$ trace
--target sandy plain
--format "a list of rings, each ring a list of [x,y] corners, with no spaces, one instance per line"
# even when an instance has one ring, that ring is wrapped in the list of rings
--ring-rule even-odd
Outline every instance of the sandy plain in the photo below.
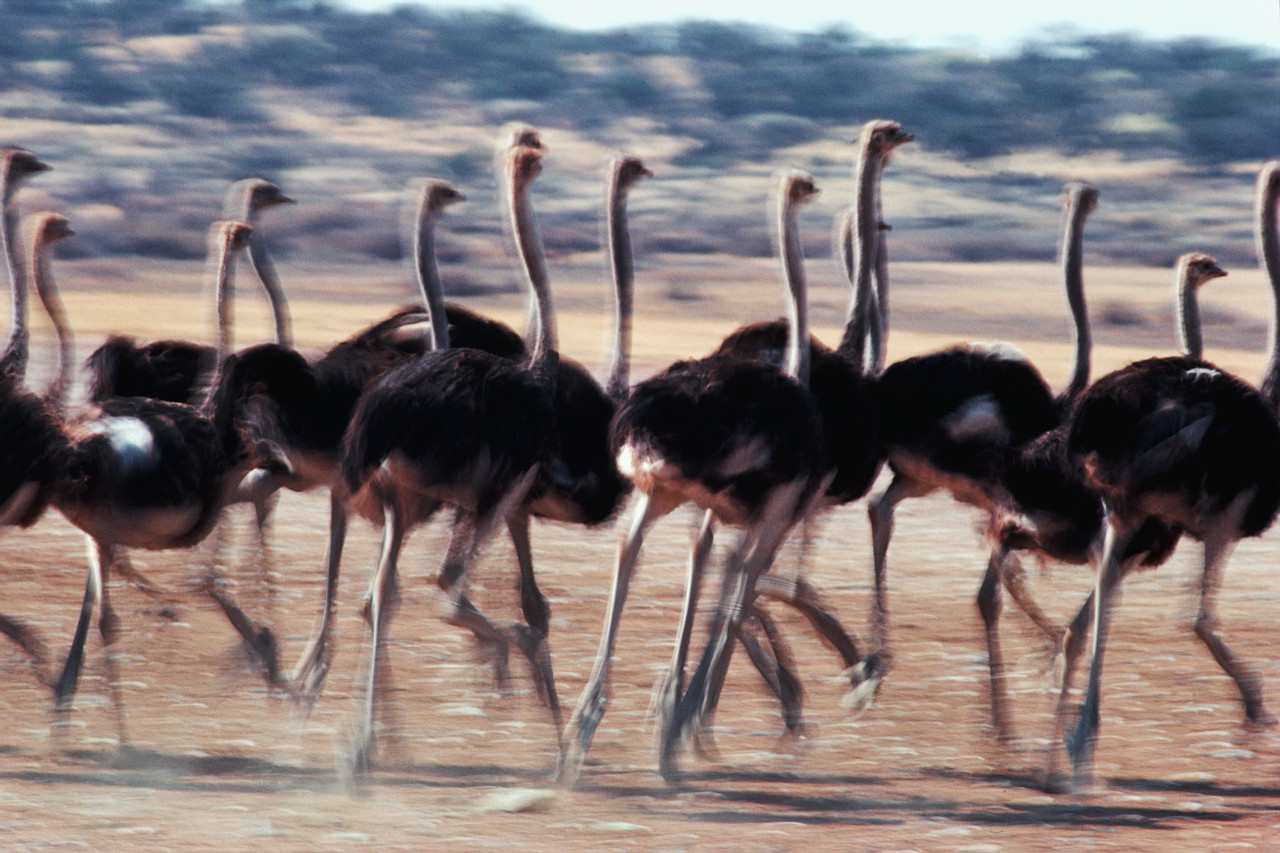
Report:
[[[229,627],[207,602],[187,594],[166,619],[155,602],[117,581],[112,595],[125,625],[121,656],[131,747],[120,751],[96,638],[90,642],[89,668],[64,740],[52,741],[48,695],[10,645],[1,647],[0,848],[11,850],[457,850],[526,849],[970,851],[1129,850],[1280,850],[1280,742],[1273,733],[1246,732],[1234,688],[1190,632],[1199,547],[1185,541],[1169,565],[1127,581],[1109,647],[1094,789],[1075,795],[1047,795],[1035,784],[1052,725],[1049,662],[1035,629],[1011,608],[1003,622],[1019,740],[999,747],[987,723],[984,650],[974,598],[985,561],[976,514],[940,496],[902,506],[889,567],[895,667],[872,709],[855,720],[842,711],[837,659],[791,614],[774,607],[800,663],[807,692],[805,736],[782,740],[778,711],[747,664],[736,658],[716,722],[719,761],[685,756],[683,784],[669,786],[655,773],[648,697],[669,656],[693,515],[678,513],[654,529],[623,621],[611,703],[577,790],[553,786],[554,733],[519,667],[510,693],[499,693],[463,636],[434,616],[432,579],[446,539],[440,522],[416,533],[402,562],[405,598],[392,632],[395,689],[390,736],[375,773],[355,790],[343,783],[340,757],[353,714],[365,632],[357,610],[377,551],[377,531],[357,522],[346,546],[335,666],[323,696],[307,719],[242,666]],[[1024,347],[1056,387],[1066,378],[1070,344],[1053,267],[905,265],[896,274],[891,359],[959,340],[1005,337]],[[551,640],[561,697],[571,707],[588,673],[603,615],[618,530],[539,526],[534,531],[538,576],[553,608]],[[708,348],[735,324],[779,311],[774,267],[763,263],[718,270],[696,300],[643,299],[636,325],[637,376]],[[85,574],[83,537],[53,512],[32,529],[4,536],[3,611],[32,622],[59,656],[71,637]],[[288,661],[299,653],[321,600],[326,501],[320,494],[285,494],[274,524],[275,598],[238,568],[235,592],[250,609],[277,629]],[[109,288],[110,270],[70,261],[59,266],[83,353],[113,329],[148,337],[203,334],[196,284],[165,297],[146,275]],[[1092,305],[1126,309],[1098,330],[1095,376],[1140,355],[1171,351],[1168,272],[1159,270],[1089,270]],[[1280,684],[1275,628],[1280,592],[1273,575],[1280,532],[1241,543],[1227,570],[1219,611],[1232,646],[1258,666],[1273,698]],[[862,631],[869,599],[870,550],[864,502],[832,512],[822,527],[806,575],[851,629]],[[1241,271],[1206,295],[1210,357],[1249,378],[1260,373],[1268,303],[1257,271]],[[318,349],[409,297],[392,268],[372,294],[350,292],[336,273],[315,271],[307,288],[291,291],[300,343]],[[596,258],[581,258],[558,292],[562,349],[589,364],[599,363],[606,318]],[[515,614],[511,549],[498,540],[475,568],[477,597],[489,613]],[[1050,566],[1031,574],[1037,597],[1051,614],[1064,621],[1086,596],[1092,577],[1080,568]],[[207,556],[198,550],[136,556],[138,568],[178,590]],[[843,291],[818,285],[815,289],[816,332],[833,339],[843,308]],[[267,327],[258,305],[242,302],[240,344],[261,340]],[[236,566],[249,560],[248,514],[233,511]],[[493,299],[495,314],[520,322],[518,294]],[[646,268],[652,282],[687,274],[655,260]],[[788,545],[779,570],[793,571],[798,551]],[[199,264],[178,278],[196,282]]]

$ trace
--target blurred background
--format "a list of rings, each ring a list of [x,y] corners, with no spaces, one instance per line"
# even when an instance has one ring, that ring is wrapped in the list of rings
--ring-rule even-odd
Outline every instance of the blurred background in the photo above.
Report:
[[[894,262],[1052,264],[1057,249],[1062,181],[1081,177],[1099,184],[1103,199],[1086,239],[1089,263],[1164,269],[1190,247],[1214,253],[1224,265],[1253,267],[1252,184],[1259,162],[1280,153],[1280,11],[1274,3],[1240,0],[1206,10],[1164,3],[999,4],[852,3],[837,21],[830,3],[739,4],[728,21],[692,3],[542,4],[526,9],[361,0],[0,0],[0,142],[30,147],[55,168],[23,192],[24,211],[45,206],[69,214],[79,234],[59,254],[76,265],[63,288],[153,289],[160,275],[195,289],[208,226],[230,181],[256,173],[277,181],[300,204],[271,214],[267,237],[295,298],[352,299],[350,270],[363,271],[361,298],[410,298],[402,273],[398,212],[408,180],[428,173],[454,181],[470,200],[450,216],[441,246],[451,296],[491,296],[515,310],[522,288],[503,234],[492,159],[504,123],[523,120],[540,128],[551,149],[535,194],[548,251],[572,306],[574,281],[592,282],[599,302],[602,177],[605,160],[620,148],[640,154],[657,174],[632,200],[640,278],[678,306],[704,298],[688,281],[690,268],[704,281],[738,280],[773,262],[767,207],[774,172],[788,165],[812,170],[825,193],[803,220],[809,256],[829,259],[834,215],[852,199],[852,145],[862,121],[892,117],[917,136],[887,169],[884,197]],[[818,298],[843,303],[845,290],[833,270],[814,277]],[[1118,303],[1109,315],[1123,327],[1143,312]]]

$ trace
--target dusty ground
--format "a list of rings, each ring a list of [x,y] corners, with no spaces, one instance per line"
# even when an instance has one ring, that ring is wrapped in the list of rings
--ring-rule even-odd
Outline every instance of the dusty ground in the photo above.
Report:
[[[685,756],[686,782],[670,787],[656,774],[647,712],[650,690],[669,656],[692,517],[675,515],[653,533],[622,624],[612,698],[578,789],[567,793],[549,784],[555,734],[517,667],[513,693],[499,694],[461,633],[436,618],[430,583],[445,539],[440,525],[417,532],[403,561],[406,598],[392,631],[396,691],[389,749],[368,783],[352,791],[338,773],[354,702],[364,630],[356,610],[377,551],[375,530],[357,522],[348,541],[336,663],[325,693],[307,720],[239,665],[231,630],[209,605],[188,595],[168,620],[153,601],[117,582],[112,593],[124,623],[122,667],[131,749],[120,751],[96,639],[91,641],[88,673],[64,738],[52,741],[48,697],[10,644],[0,646],[4,732],[0,736],[0,849],[275,850],[565,849],[722,850],[1280,850],[1280,743],[1274,735],[1246,733],[1233,687],[1189,631],[1198,548],[1186,542],[1169,566],[1126,582],[1108,653],[1094,792],[1047,796],[1035,784],[1049,727],[1050,682],[1043,647],[1025,619],[1009,610],[1004,625],[1020,742],[996,747],[986,722],[985,655],[973,600],[984,563],[974,514],[939,498],[904,505],[889,563],[896,666],[872,710],[853,721],[841,710],[837,660],[798,621],[777,609],[801,663],[807,691],[807,734],[798,741],[780,741],[781,721],[752,670],[736,657],[716,724],[720,761]],[[562,699],[571,707],[586,677],[600,628],[617,531],[536,527],[535,560],[553,611],[552,647]],[[31,531],[9,531],[0,544],[6,563],[0,611],[32,621],[60,659],[72,632],[85,572],[81,535],[52,513]],[[237,595],[280,632],[286,660],[297,657],[320,601],[326,503],[317,495],[284,495],[274,529],[278,592],[273,605],[249,576],[238,571]],[[1275,707],[1280,707],[1280,662],[1273,635],[1280,590],[1271,575],[1280,533],[1241,544],[1228,569],[1219,611],[1234,647],[1260,668]],[[869,545],[862,503],[832,514],[814,551],[808,575],[851,628],[861,631],[869,598]],[[482,607],[508,619],[514,612],[511,551],[501,541],[489,549],[475,575]],[[1064,621],[1086,594],[1092,579],[1080,569],[1058,567],[1032,576],[1037,595],[1050,612]],[[657,364],[661,345],[698,350],[719,331],[676,316],[669,339],[637,329],[641,365]],[[178,587],[206,558],[198,551],[136,558],[154,579]],[[931,343],[913,327],[906,296],[896,349]],[[572,342],[585,359],[601,339],[595,330]],[[1256,352],[1231,356],[1253,372],[1261,366]],[[1066,346],[1026,341],[1059,359]],[[1047,371],[1058,381],[1066,367],[1054,362]],[[90,310],[73,302],[73,321]]]

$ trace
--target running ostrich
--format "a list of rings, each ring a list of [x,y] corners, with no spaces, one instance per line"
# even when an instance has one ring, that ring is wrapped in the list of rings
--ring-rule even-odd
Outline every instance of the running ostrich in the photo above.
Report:
[[[998,496],[990,508],[987,535],[993,548],[977,601],[986,632],[990,675],[992,723],[1002,742],[1013,736],[1008,718],[1005,673],[997,628],[1001,611],[1000,590],[1003,583],[1023,610],[1042,631],[1056,656],[1067,643],[1066,657],[1074,661],[1093,612],[1086,606],[1068,631],[1055,624],[1041,611],[1024,588],[1024,575],[1015,555],[1022,551],[1041,559],[1076,565],[1099,565],[1104,508],[1100,497],[1066,456],[1068,422],[1013,450],[1001,469]],[[1201,336],[1195,294],[1207,281],[1226,275],[1210,256],[1188,252],[1174,268],[1178,327],[1185,347],[1193,348]],[[1148,519],[1122,555],[1125,564],[1146,568],[1160,565],[1171,555],[1181,534],[1176,527]]]
[[[361,394],[373,381],[395,366],[419,357],[431,348],[432,316],[419,305],[400,309],[382,321],[335,346],[313,363],[291,348],[269,343],[243,350],[233,368],[224,372],[220,386],[258,466],[245,481],[246,491],[254,497],[255,505],[266,505],[282,487],[299,492],[323,487],[330,491],[330,522],[325,603],[316,629],[291,677],[301,699],[313,704],[327,674],[331,656],[330,632],[348,517],[339,475],[339,447]],[[451,335],[489,347],[506,356],[523,352],[523,343],[516,333],[461,306],[448,305],[434,315],[449,324],[438,336]],[[462,198],[456,191],[441,184],[428,184],[421,197],[415,250],[418,279],[426,300],[428,279],[437,281],[432,230],[443,207]]]
[[[59,475],[64,441],[58,422],[66,384],[55,380],[40,398],[26,390],[24,383],[29,353],[28,309],[29,291],[17,235],[19,215],[15,197],[20,186],[31,177],[50,168],[27,149],[7,146],[0,150],[0,197],[3,207],[0,236],[12,296],[12,323],[9,339],[0,360],[0,445],[7,449],[0,463],[0,526],[30,527],[43,513],[50,500],[51,488]],[[17,619],[0,614],[0,630],[18,644],[30,659],[39,681],[49,683],[46,647],[32,627]]]
[[[86,533],[90,541],[88,581],[75,634],[61,673],[54,685],[56,710],[63,716],[70,710],[83,660],[84,648],[94,611],[99,610],[98,629],[103,641],[108,678],[117,715],[121,745],[127,744],[123,705],[119,689],[114,646],[119,634],[119,620],[107,596],[109,575],[121,547],[163,550],[194,547],[208,535],[248,469],[247,457],[219,399],[210,399],[200,411],[184,404],[135,397],[120,397],[103,401],[66,427],[69,443],[63,474],[52,501],[67,519]],[[211,566],[204,577],[205,591],[219,605],[252,650],[263,660],[269,685],[282,685],[273,666],[275,640],[269,630],[254,623],[218,588],[217,566]],[[231,267],[235,254],[246,246],[247,224],[221,220],[210,227],[212,270],[221,306],[227,303],[232,284]],[[47,263],[32,264],[37,276],[48,279]],[[35,252],[42,253],[48,241],[36,241]]]
[[[23,267],[15,261],[15,253],[6,252],[13,277],[14,299],[13,334],[0,375],[0,445],[6,449],[0,461],[0,527],[29,527],[39,519],[48,505],[65,461],[66,440],[61,428],[61,412],[69,385],[69,357],[63,341],[57,376],[39,397],[25,389],[23,372],[28,356],[27,313],[29,276],[18,272]],[[3,225],[5,246],[8,250],[16,245],[16,235],[11,229],[14,217],[9,216],[13,184],[48,167],[22,149],[5,149],[1,180],[5,185],[6,214]],[[11,638],[28,655],[39,682],[49,684],[47,648],[35,629],[18,619],[0,613],[0,631]],[[64,218],[44,213],[31,230],[43,247],[72,233]],[[51,316],[61,306],[50,301],[44,288],[39,292]]]
[[[857,500],[868,492],[883,463],[871,386],[852,356],[861,332],[847,330],[874,308],[868,304],[871,274],[858,279],[851,275],[849,280],[863,290],[854,292],[841,351],[834,351],[810,336],[808,343],[811,368],[808,383],[821,411],[828,458],[827,464],[834,477],[815,508],[825,509]],[[875,656],[862,657],[854,640],[825,608],[816,592],[801,578],[786,580],[769,574],[761,581],[761,594],[795,606],[842,659],[853,688],[845,703],[853,707],[863,706],[876,692],[882,670]],[[896,121],[875,120],[864,124],[857,158],[858,204],[869,205],[878,200],[878,183],[887,159],[894,149],[913,140]],[[727,336],[714,355],[765,360],[780,366],[788,338],[786,319],[748,325]],[[660,718],[666,719],[679,698],[685,653],[691,627],[691,614],[683,621],[676,659],[659,698]],[[803,275],[797,230],[793,227],[782,235],[786,275]],[[778,674],[779,684],[791,690],[795,704],[783,709],[789,731],[799,726],[799,683],[783,664]],[[694,553],[704,555],[710,551],[712,513],[708,512]],[[753,614],[770,639],[778,636],[763,610]],[[696,587],[701,575],[700,567],[691,563],[690,585]],[[774,648],[780,664],[786,660],[786,653]],[[714,706],[717,687],[710,692]],[[865,250],[858,257],[871,257]]]
[[[555,413],[556,354],[552,346],[551,300],[542,263],[537,263],[530,278],[533,337],[526,360],[517,362],[471,348],[451,348],[438,317],[432,317],[438,349],[388,372],[363,394],[343,442],[342,473],[353,509],[384,526],[383,550],[366,599],[365,615],[370,628],[370,653],[364,711],[350,757],[356,770],[367,767],[375,744],[373,718],[383,675],[385,637],[398,597],[397,567],[400,549],[408,533],[448,503],[457,507],[451,540],[437,583],[448,599],[447,622],[471,631],[501,668],[514,645],[532,666],[539,695],[551,710],[559,739],[560,717],[549,653],[542,632],[526,624],[496,626],[478,610],[467,596],[467,571],[476,552],[521,505],[538,499],[545,489],[558,438]],[[532,218],[517,213],[528,204],[528,186],[541,169],[542,149],[517,142],[507,149],[504,165],[517,241],[526,253],[537,235]]]
[[[1084,220],[1096,204],[1096,190],[1084,181],[1067,184],[1062,264],[1067,298],[1074,322],[1075,356],[1072,374],[1066,389],[1056,398],[1037,369],[1008,344],[969,344],[911,358],[891,364],[877,380],[876,399],[888,461],[894,477],[885,491],[871,501],[868,510],[872,530],[875,596],[872,613],[873,648],[889,661],[885,567],[897,503],[944,489],[960,502],[989,510],[1001,495],[999,470],[1014,449],[1044,434],[1062,422],[1071,405],[1088,384],[1091,345],[1081,272],[1081,239]],[[1042,620],[1016,578],[1016,568],[1010,563],[1002,579],[1017,602],[1040,624]],[[859,249],[873,246],[877,229],[866,218],[871,208],[858,208]],[[1040,626],[1047,633],[1058,631],[1045,620]],[[859,275],[869,275],[868,263],[861,261]]]
[[[215,369],[216,347],[180,340],[163,340],[140,345],[130,336],[112,335],[86,359],[85,365],[89,372],[88,400],[95,403],[116,397],[142,397],[198,405],[205,391],[205,381]],[[227,219],[237,219],[254,228],[263,210],[294,202],[275,184],[260,177],[236,182],[228,191],[224,204]],[[250,236],[250,258],[268,297],[276,330],[276,342],[288,346],[292,335],[287,304],[272,262],[260,237]],[[231,331],[228,318],[227,323],[220,323],[219,336],[228,352]]]
[[[854,361],[854,342],[865,338],[865,315],[874,311],[871,274],[858,280],[850,273],[850,284],[859,284],[852,295],[842,350],[837,353],[810,336],[810,389],[817,398],[827,442],[828,466],[836,475],[817,506],[824,509],[863,498],[881,468],[884,456],[879,446],[872,390],[861,372],[861,361]],[[875,693],[882,673],[876,656],[862,657],[855,642],[840,623],[824,607],[816,591],[801,578],[787,580],[768,574],[762,581],[761,593],[796,607],[843,660],[853,687],[845,702],[851,707],[864,706]],[[864,124],[858,151],[858,204],[877,203],[879,178],[892,151],[915,138],[896,122],[876,120]],[[716,355],[766,360],[780,366],[787,339],[786,319],[752,324],[731,333],[716,350]],[[667,719],[680,696],[684,660],[691,627],[691,612],[682,623],[675,660],[658,698],[659,720]],[[774,654],[781,666],[773,680],[788,691],[780,697],[788,731],[800,726],[800,683],[786,667],[787,653],[774,642]],[[795,228],[783,237],[787,274],[801,274],[799,250]],[[708,511],[694,555],[709,554],[712,516]],[[780,638],[764,610],[754,612],[754,619],[771,639]],[[696,584],[700,583],[701,566],[690,562],[690,594],[696,597]],[[855,253],[842,227],[840,251],[850,265]],[[719,684],[710,689],[710,706],[715,706]]]
[[[1103,552],[1093,595],[1084,609],[1092,608],[1091,660],[1083,707],[1078,721],[1063,740],[1077,782],[1089,775],[1100,718],[1100,680],[1111,615],[1123,579],[1136,567],[1124,558],[1144,528],[1154,521],[1190,535],[1205,545],[1199,600],[1193,630],[1238,688],[1249,724],[1270,727],[1276,720],[1264,707],[1261,676],[1233,653],[1220,634],[1215,601],[1225,563],[1238,539],[1260,535],[1272,524],[1280,506],[1280,424],[1270,400],[1250,385],[1207,362],[1184,356],[1139,361],[1098,380],[1081,398],[1069,422],[1066,450],[1089,484],[1100,493],[1106,510]],[[1280,160],[1265,165],[1258,179],[1258,219],[1262,243],[1275,239],[1276,206],[1280,199]],[[1273,320],[1268,368],[1261,387],[1274,389],[1280,367],[1280,335]],[[1063,717],[1076,660],[1069,654],[1062,684],[1058,716]],[[1056,784],[1056,749],[1051,754],[1046,781]],[[1274,298],[1280,303],[1280,277],[1270,277]],[[1075,622],[1086,624],[1089,618],[1083,610]]]
[[[330,666],[330,638],[343,539],[348,518],[336,486],[338,445],[343,430],[329,430],[319,438],[305,429],[327,417],[346,426],[360,391],[392,365],[421,353],[373,346],[385,336],[375,329],[352,344],[368,340],[368,346],[341,346],[309,368],[299,357],[268,346],[245,355],[230,381],[238,384],[236,410],[249,412],[250,441],[270,441],[274,448],[262,461],[269,466],[253,474],[253,490],[261,494],[286,486],[297,490],[324,485],[331,489],[331,530],[325,602],[317,627],[293,673],[301,698],[315,701]],[[555,403],[561,440],[544,495],[517,509],[506,520],[520,568],[520,592],[525,622],[545,636],[549,633],[549,608],[535,582],[529,535],[530,516],[593,526],[612,518],[628,489],[608,450],[607,430],[615,404],[581,364],[562,356],[556,363]],[[430,312],[419,306],[403,308],[379,326],[413,331],[412,338],[423,343],[422,329],[430,330],[432,318],[447,320],[447,328],[435,337],[454,346],[478,349],[515,361],[525,356],[525,346],[514,330],[458,305],[444,302],[434,252],[434,224],[445,204],[461,196],[438,182],[428,182],[419,200],[414,253],[419,285]],[[630,187],[651,173],[637,157],[616,157],[611,167],[608,210],[611,254],[618,311],[610,383],[627,387],[632,280],[630,243],[624,208]],[[527,274],[546,276],[529,205],[522,201],[514,209],[516,231],[535,235],[521,244]],[[542,149],[535,132],[514,137],[519,144]],[[300,452],[311,455],[310,465],[295,465],[288,460]],[[279,371],[279,378],[264,379],[269,370]],[[286,464],[270,466],[272,454]],[[335,388],[340,381],[352,383],[344,389]]]
[[[568,738],[570,751],[561,774],[566,785],[575,783],[606,706],[613,650],[621,614],[644,537],[655,522],[690,500],[713,512],[720,522],[743,530],[726,570],[726,584],[713,625],[713,641],[665,726],[660,757],[664,776],[674,773],[674,743],[700,715],[711,674],[719,675],[723,647],[732,633],[751,649],[751,639],[738,628],[751,608],[756,577],[768,568],[781,540],[824,486],[822,423],[816,404],[806,386],[809,370],[807,311],[802,275],[788,276],[789,330],[783,370],[761,361],[719,355],[676,363],[663,372],[635,386],[615,417],[610,431],[620,470],[630,479],[637,494],[629,529],[619,549],[603,632],[592,672],[574,713]],[[793,230],[796,208],[817,193],[810,176],[790,171],[781,179],[780,224]],[[689,622],[695,584],[689,583],[683,621]],[[700,561],[696,553],[690,569]]]

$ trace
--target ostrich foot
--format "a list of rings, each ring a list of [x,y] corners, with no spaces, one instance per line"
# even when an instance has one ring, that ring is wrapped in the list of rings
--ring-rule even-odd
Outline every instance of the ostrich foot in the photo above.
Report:
[[[487,664],[492,666],[494,687],[500,693],[505,695],[509,692],[510,682],[508,647],[506,643],[495,640],[477,640],[474,653],[476,661],[481,665]]]
[[[311,642],[290,676],[294,691],[294,695],[305,715],[309,715],[318,699],[332,662],[332,648],[327,638],[318,635]]]
[[[340,773],[344,788],[353,793],[358,792],[371,773],[376,749],[372,734],[365,725],[355,726],[349,733],[347,749],[341,763]]]
[[[567,746],[559,771],[558,780],[563,787],[570,789],[574,787],[582,770],[596,730],[604,715],[607,705],[604,687],[608,677],[607,672],[599,678],[593,678],[588,684],[573,714],[565,738]]]
[[[1259,699],[1255,703],[1245,702],[1246,723],[1249,728],[1259,730],[1271,728],[1277,726],[1277,718],[1266,710]]]
[[[849,711],[851,717],[856,718],[868,710],[877,696],[887,669],[885,660],[876,652],[865,656],[862,661],[844,671],[841,676],[849,681],[851,688],[841,700],[841,705]]]

